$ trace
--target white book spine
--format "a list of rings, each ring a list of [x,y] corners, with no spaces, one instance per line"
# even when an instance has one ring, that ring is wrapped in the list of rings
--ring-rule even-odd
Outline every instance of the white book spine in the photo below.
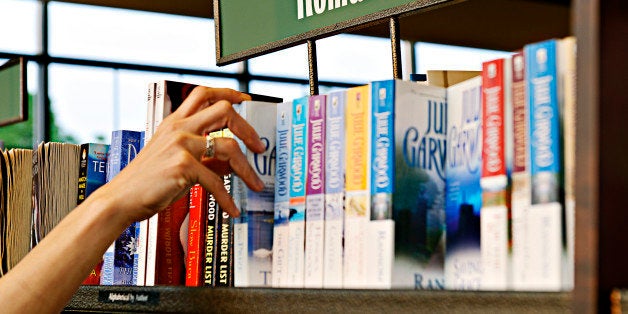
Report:
[[[240,222],[234,224],[233,229],[234,233],[234,287],[249,287],[249,281],[248,274],[249,276],[248,258],[247,254],[248,250],[248,224]]]
[[[506,290],[508,286],[508,208],[505,206],[488,206],[482,207],[480,223],[481,223],[481,241],[482,267],[483,267],[481,288],[484,290]]]

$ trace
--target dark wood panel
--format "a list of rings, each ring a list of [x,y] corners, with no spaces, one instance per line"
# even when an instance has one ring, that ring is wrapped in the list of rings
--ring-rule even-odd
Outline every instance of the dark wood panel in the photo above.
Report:
[[[176,1],[168,0],[88,0],[63,0],[61,1],[66,2],[93,5],[129,9],[146,11],[181,15],[197,17],[213,18],[213,0],[180,0]]]

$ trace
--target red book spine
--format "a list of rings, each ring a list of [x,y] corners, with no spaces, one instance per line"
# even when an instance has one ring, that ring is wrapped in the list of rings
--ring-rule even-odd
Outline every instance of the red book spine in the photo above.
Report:
[[[188,193],[159,213],[157,244],[156,273],[155,285],[183,285],[185,274],[185,258],[180,236],[181,228],[189,209],[189,193]]]
[[[504,58],[483,63],[482,87],[483,86],[482,100],[483,108],[482,112],[483,116],[483,132],[482,177],[505,176],[506,174],[505,152],[504,115]]]
[[[207,209],[207,193],[201,185],[197,184],[190,189],[189,215],[188,230],[185,286],[202,286],[204,282],[205,236]]]

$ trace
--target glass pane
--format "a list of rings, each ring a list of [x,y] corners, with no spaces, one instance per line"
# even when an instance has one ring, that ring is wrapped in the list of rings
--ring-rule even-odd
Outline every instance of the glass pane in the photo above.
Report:
[[[319,80],[325,80],[345,82],[367,83],[371,81],[389,79],[393,77],[392,68],[391,45],[389,39],[354,35],[347,35],[343,34],[330,37],[316,41],[318,61]]]
[[[482,62],[510,55],[512,53],[508,52],[455,46],[420,42],[415,44],[416,70],[417,73],[426,73],[427,70],[481,70]]]
[[[33,62],[27,62],[27,73],[28,101],[28,117],[27,121],[22,122],[7,126],[0,127],[0,141],[3,141],[5,149],[18,148],[32,148],[35,143],[34,142],[33,132],[34,114],[33,105],[37,102],[38,80],[38,65]],[[8,60],[0,59],[0,64]]]
[[[7,52],[29,54],[35,54],[41,52],[39,43],[41,28],[40,23],[41,9],[41,5],[39,1],[23,0],[2,0],[0,3],[0,51]]]
[[[234,72],[238,69],[238,64],[218,68],[215,64],[215,44],[213,20],[207,19],[121,9],[56,2],[51,2],[49,6],[50,20],[50,55],[76,58],[80,58],[187,68],[219,71]]]
[[[298,46],[289,48],[276,52],[253,58],[249,60],[249,69],[250,73],[254,74],[296,78],[308,78],[309,74],[307,47],[306,45],[300,45]]]
[[[284,101],[290,101],[297,98],[309,95],[309,86],[307,85],[284,83],[279,83],[264,81],[252,81],[250,84],[250,92],[253,93],[271,96],[276,97],[283,98]]]
[[[111,133],[114,128],[114,69],[55,64],[51,64],[49,68],[51,112],[52,138],[58,131],[58,139],[65,142],[82,143],[91,141],[109,143]],[[139,115],[132,105],[131,109],[124,109]],[[136,128],[141,130],[144,125],[140,124]]]

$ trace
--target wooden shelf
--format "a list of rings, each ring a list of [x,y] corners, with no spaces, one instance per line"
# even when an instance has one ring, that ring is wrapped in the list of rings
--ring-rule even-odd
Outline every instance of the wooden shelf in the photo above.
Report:
[[[294,313],[315,312],[319,313],[332,312],[373,312],[388,313],[411,312],[437,312],[460,313],[481,312],[488,313],[549,312],[553,313],[570,312],[571,306],[571,293],[499,292],[418,291],[406,290],[342,290],[235,288],[199,288],[163,286],[157,287],[112,287],[82,286],[67,306],[65,311],[99,311],[114,312],[118,311],[161,312],[279,312]],[[106,301],[110,295],[124,296],[129,295],[149,297],[147,302],[123,303],[113,303]]]

